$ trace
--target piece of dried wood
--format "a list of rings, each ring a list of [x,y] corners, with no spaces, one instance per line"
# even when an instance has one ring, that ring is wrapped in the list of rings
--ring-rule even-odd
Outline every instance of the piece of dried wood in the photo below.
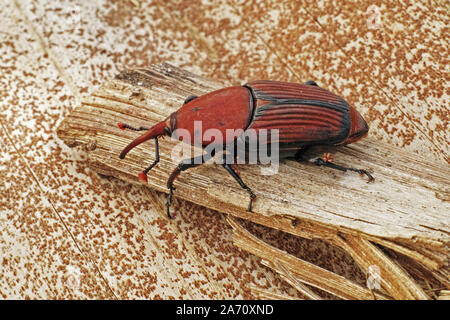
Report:
[[[364,270],[368,270],[372,266],[376,266],[379,273],[379,279],[380,283],[392,297],[399,299],[429,299],[422,288],[398,265],[393,260],[388,258],[383,252],[369,241],[357,236],[350,235],[346,236],[341,235],[338,239],[342,240],[340,246],[350,254],[362,268]]]
[[[296,280],[320,289],[343,299],[387,299],[384,295],[370,290],[334,273],[314,265],[267,244],[262,241],[243,228],[234,218],[229,217],[228,220],[234,231],[233,238],[235,245],[263,259],[262,263],[268,266],[283,275],[290,273],[289,277]],[[305,292],[304,288],[299,288],[300,292],[311,298],[318,298],[318,296],[310,292]]]
[[[174,196],[232,215],[307,238],[320,238],[348,249],[349,243],[343,243],[339,235],[352,236],[360,241],[369,241],[389,248],[418,262],[446,287],[450,287],[449,275],[450,211],[450,170],[448,165],[436,163],[405,152],[401,149],[370,138],[338,150],[334,156],[336,163],[369,169],[377,180],[369,185],[355,173],[344,173],[287,160],[281,161],[277,175],[263,176],[259,167],[255,165],[243,165],[239,167],[241,177],[257,194],[252,213],[247,212],[248,195],[220,166],[208,164],[183,172],[175,183],[176,189]],[[119,152],[140,133],[119,130],[117,122],[123,122],[136,126],[150,126],[164,119],[179,108],[188,95],[200,95],[224,87],[219,83],[197,76],[167,64],[158,64],[148,68],[125,71],[85,99],[61,124],[57,130],[58,136],[69,146],[81,145],[87,150],[90,166],[99,173],[114,176],[133,183],[140,183],[136,175],[154,160],[154,142],[150,141],[133,149],[123,161],[118,158]],[[180,143],[167,138],[160,141],[161,162],[149,173],[148,187],[167,193],[167,178],[181,159],[173,159],[172,152]],[[349,250],[357,263],[365,257],[357,250]],[[412,292],[404,287],[398,279],[397,292]],[[389,272],[381,258],[375,261],[380,264],[381,272]],[[415,298],[425,298],[419,294]]]
[[[280,261],[279,262],[278,260],[276,264],[270,263],[272,262],[262,260],[262,264],[263,264],[272,268],[273,269],[278,271],[281,277],[293,287],[303,294],[303,295],[312,300],[321,300],[321,297],[315,293],[300,281],[291,273],[286,269]]]

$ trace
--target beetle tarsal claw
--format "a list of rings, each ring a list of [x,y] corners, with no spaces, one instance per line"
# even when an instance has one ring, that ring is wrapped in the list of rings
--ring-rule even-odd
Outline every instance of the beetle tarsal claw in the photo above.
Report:
[[[170,205],[171,204],[167,203],[166,212],[169,219],[172,219],[172,217],[170,213]]]
[[[359,169],[347,168],[348,170],[356,172],[360,174],[360,176],[362,176],[366,175],[368,178],[368,179],[367,183],[374,182],[375,180],[375,179],[368,171],[363,169]]]
[[[375,180],[375,179],[370,173],[365,170],[361,170],[360,174],[363,176],[364,175],[365,175],[369,178],[368,179],[367,183],[374,182]]]
[[[252,212],[252,203],[253,199],[250,199],[249,204],[247,210],[250,212]]]
[[[172,219],[172,217],[170,213],[170,207],[172,203],[173,191],[175,188],[171,186],[170,188],[169,186],[169,194],[168,199],[166,203],[166,208],[167,216],[170,218],[168,219]]]
[[[251,189],[247,189],[248,193],[249,191],[250,199],[248,207],[248,211],[251,212],[252,212],[252,204],[254,200],[256,197],[256,196],[252,191]]]

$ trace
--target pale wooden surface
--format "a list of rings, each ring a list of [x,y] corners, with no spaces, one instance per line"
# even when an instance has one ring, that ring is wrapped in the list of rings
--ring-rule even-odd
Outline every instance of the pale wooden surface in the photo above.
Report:
[[[231,84],[239,84],[252,79],[269,79],[301,82],[311,78],[335,92],[339,92],[370,121],[373,137],[400,146],[405,150],[445,165],[449,163],[448,101],[449,57],[446,29],[448,25],[448,8],[444,3],[379,1],[382,26],[378,29],[370,29],[367,24],[369,3],[314,1],[265,1],[263,5],[255,1],[145,1],[61,1],[1,0],[0,52],[1,94],[0,225],[0,297],[7,298],[159,298],[255,297],[247,287],[269,291],[275,296],[296,295],[294,291],[271,270],[260,266],[258,259],[234,247],[231,240],[232,231],[221,214],[179,201],[176,225],[167,223],[160,209],[166,197],[138,186],[132,186],[113,179],[100,178],[88,168],[83,152],[70,150],[56,137],[55,129],[66,115],[101,84],[125,68],[166,61],[195,73]],[[299,254],[364,283],[364,277],[347,255],[319,241],[291,239]],[[283,242],[284,236],[280,235],[273,239]],[[305,237],[308,233],[308,224],[304,224]]]

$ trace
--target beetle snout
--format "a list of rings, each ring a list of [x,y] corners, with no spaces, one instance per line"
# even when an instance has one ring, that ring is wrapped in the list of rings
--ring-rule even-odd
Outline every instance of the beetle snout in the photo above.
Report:
[[[354,108],[350,107],[351,124],[351,128],[350,133],[348,137],[345,142],[347,144],[352,143],[359,140],[363,138],[368,135],[369,128],[366,122],[359,112]]]

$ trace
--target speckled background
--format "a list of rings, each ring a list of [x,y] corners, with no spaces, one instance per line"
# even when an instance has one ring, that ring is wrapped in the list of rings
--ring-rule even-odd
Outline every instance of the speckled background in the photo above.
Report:
[[[168,223],[164,216],[164,196],[143,187],[129,185],[115,179],[101,177],[87,167],[83,151],[66,147],[56,136],[55,130],[62,119],[87,95],[124,68],[166,62],[227,84],[240,84],[257,78],[299,82],[313,79],[325,88],[338,93],[357,108],[369,122],[373,136],[442,163],[449,163],[449,44],[450,6],[444,1],[243,1],[239,0],[117,1],[94,1],[0,0],[0,133],[0,298],[107,298],[148,299],[166,298],[255,298],[246,285],[252,284],[276,293],[297,296],[296,292],[269,269],[261,266],[256,258],[234,247],[231,238],[232,232],[223,215],[185,202],[176,201],[177,219]],[[298,248],[298,254],[329,269],[363,283],[363,277],[343,253],[320,242],[290,239],[289,244]],[[271,239],[287,240],[274,233]]]

